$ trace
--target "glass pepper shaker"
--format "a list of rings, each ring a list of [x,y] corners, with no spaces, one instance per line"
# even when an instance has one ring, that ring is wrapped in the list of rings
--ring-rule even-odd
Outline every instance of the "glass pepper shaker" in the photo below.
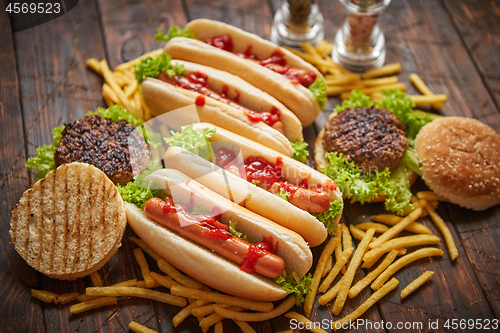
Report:
[[[315,0],[285,0],[280,8],[276,11],[271,32],[271,41],[279,45],[283,45],[293,47],[298,49],[303,42],[308,42],[315,46],[324,39],[324,19]]]
[[[332,53],[332,57],[335,61],[351,71],[362,72],[374,67],[378,67],[384,64],[386,52],[385,45],[385,37],[379,26],[378,21],[379,16],[384,9],[388,6],[391,0],[339,0],[347,12],[347,19],[337,32],[335,38],[335,43],[337,46]]]

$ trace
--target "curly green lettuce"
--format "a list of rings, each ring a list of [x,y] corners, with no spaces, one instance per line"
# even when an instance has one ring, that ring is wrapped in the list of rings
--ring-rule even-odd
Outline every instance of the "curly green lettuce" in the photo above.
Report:
[[[302,305],[305,300],[305,295],[311,290],[310,285],[312,281],[312,276],[310,273],[306,275],[301,279],[297,278],[296,274],[289,274],[286,276],[281,276],[274,280],[276,283],[281,286],[282,289],[286,291],[290,294],[294,294],[296,298],[296,305],[298,306]]]
[[[371,100],[369,96],[365,95],[360,91],[356,90],[353,90],[349,98],[345,100],[340,104],[335,107],[334,111],[338,113],[349,107],[370,107],[374,105],[373,101]]]
[[[286,190],[282,188],[280,188],[280,192],[274,194],[277,196],[282,199],[286,201],[289,201],[289,196],[288,192],[284,191]]]
[[[98,114],[103,118],[111,119],[113,122],[117,122],[120,120],[124,120],[129,123],[135,126],[135,127],[143,125],[143,122],[134,114],[128,111],[123,107],[119,105],[113,105],[108,108],[99,107],[94,111],[89,111],[85,116],[90,115],[94,115]]]
[[[26,167],[29,171],[36,168],[38,170],[35,176],[36,180],[44,178],[50,170],[55,169],[56,165],[55,166],[54,155],[62,137],[62,132],[66,126],[62,125],[52,129],[53,140],[52,144],[46,144],[41,146],[36,149],[35,156],[29,158],[26,163]]]
[[[169,28],[169,33],[167,36],[159,27],[154,37],[155,37],[155,40],[160,41],[164,41],[169,42],[172,38],[177,37],[196,38],[192,30],[187,28],[181,28],[175,25],[170,27]]]
[[[326,84],[324,78],[320,76],[319,75],[316,79],[308,88],[311,91],[318,102],[321,110],[323,110],[327,102],[326,91]]]
[[[214,162],[215,160],[214,154],[209,141],[210,137],[215,133],[215,129],[211,128],[207,128],[200,132],[193,129],[193,125],[188,125],[186,126],[181,126],[181,131],[177,132],[171,131],[171,137],[165,138],[164,139],[167,144],[172,146],[176,146],[187,150],[207,160]]]
[[[324,154],[328,162],[323,167],[321,171],[329,177],[335,180],[339,188],[342,192],[344,198],[350,198],[352,202],[368,202],[380,195],[386,195],[390,197],[385,202],[386,209],[401,214],[413,207],[410,202],[411,194],[409,183],[404,164],[395,172],[391,173],[387,167],[382,171],[375,171],[368,173],[353,162],[349,162],[341,153],[333,152]]]
[[[341,201],[334,201],[330,203],[330,208],[326,211],[322,213],[310,213],[318,219],[318,220],[324,224],[326,229],[328,233],[333,235],[335,232],[335,228],[337,227],[337,223],[333,223],[337,216],[341,215],[343,204]]]
[[[147,169],[146,169],[140,174],[134,177],[134,180],[129,182],[124,186],[116,185],[118,190],[124,201],[131,203],[137,206],[138,208],[143,209],[146,202],[150,199],[154,197],[160,197],[163,190],[152,189],[153,183],[154,182],[144,179],[149,175],[155,171],[161,169],[161,166],[150,163]]]
[[[302,163],[306,163],[308,159],[309,153],[308,149],[307,148],[308,146],[307,142],[304,142],[297,140],[295,142],[291,142],[291,145],[294,151],[293,154],[292,158]]]
[[[147,77],[156,78],[162,73],[165,72],[170,78],[177,74],[182,76],[184,69],[183,65],[177,64],[174,66],[172,65],[170,56],[166,54],[162,54],[154,58],[150,57],[141,60],[141,62],[134,67],[136,79],[137,79],[138,83],[142,83]]]

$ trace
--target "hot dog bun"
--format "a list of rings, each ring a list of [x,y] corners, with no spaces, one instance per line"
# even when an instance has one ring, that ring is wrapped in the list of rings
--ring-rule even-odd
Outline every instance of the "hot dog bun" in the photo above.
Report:
[[[178,147],[172,146],[167,151],[165,155],[165,167],[181,170],[187,175],[219,194],[246,208],[279,224],[298,233],[312,246],[320,245],[327,238],[327,232],[323,223],[318,220],[314,216],[271,193],[217,166],[195,154]]]
[[[151,111],[154,116],[158,116],[166,112],[194,104],[196,107],[198,115],[201,121],[209,121],[224,127],[228,127],[255,141],[272,148],[288,156],[293,156],[293,149],[289,141],[283,134],[262,122],[251,122],[242,111],[224,103],[215,100],[209,97],[205,97],[205,104],[201,106],[195,104],[195,100],[201,94],[178,87],[172,85],[157,79],[148,78],[142,84],[142,93],[144,102]]]
[[[288,294],[270,279],[254,274],[249,274],[240,270],[237,264],[233,263],[197,244],[180,236],[154,221],[146,217],[145,213],[134,205],[129,203],[125,203],[128,222],[134,231],[153,249],[170,263],[185,273],[211,287],[229,294],[259,301],[275,301],[283,298]]]
[[[241,77],[246,81],[270,94],[289,108],[299,119],[303,126],[309,126],[314,121],[320,110],[320,106],[311,91],[299,84],[295,84],[290,80],[280,74],[267,69],[259,64],[240,57],[234,54],[216,48],[203,42],[206,39],[222,35],[230,35],[233,41],[233,52],[244,53],[251,45],[251,52],[261,60],[269,58],[276,50],[282,52],[289,66],[307,70],[321,75],[314,67],[287,50],[260,37],[224,23],[205,19],[200,19],[189,22],[185,27],[192,30],[198,39],[192,39],[181,37],[174,38],[168,42],[164,51],[175,59],[180,59],[194,62],[220,69]]]
[[[258,242],[262,241],[264,237],[271,238],[278,250],[276,254],[280,256],[285,262],[285,270],[289,273],[294,272],[301,277],[306,274],[312,265],[312,254],[307,244],[300,235],[244,208],[212,191],[179,171],[172,169],[161,169],[148,176],[147,179],[152,181],[161,188],[165,188],[167,192],[173,197],[176,203],[187,204],[193,202],[198,206],[209,212],[211,211],[213,207],[218,207],[222,212],[221,222],[226,224],[230,221],[237,221],[237,227],[238,231],[246,234],[250,242]],[[145,238],[144,241],[148,242]]]
[[[304,179],[308,179],[308,184],[322,186],[330,195],[331,201],[342,201],[342,194],[338,188],[330,189],[324,184],[331,182],[330,178],[318,171],[308,166],[289,157],[278,154],[280,153],[232,132],[208,123],[199,123],[193,125],[193,130],[202,131],[206,128],[214,128],[216,131],[210,139],[211,142],[227,142],[235,144],[240,147],[243,158],[250,156],[262,156],[271,163],[276,164],[277,158],[281,156],[283,163],[283,175],[290,184],[297,184]]]

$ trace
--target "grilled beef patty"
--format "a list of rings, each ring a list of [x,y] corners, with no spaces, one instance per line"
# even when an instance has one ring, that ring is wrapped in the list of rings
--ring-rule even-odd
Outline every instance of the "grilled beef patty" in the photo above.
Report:
[[[134,171],[137,173],[147,168],[150,157],[150,148],[135,131],[135,127],[124,120],[114,122],[99,115],[89,115],[72,123],[66,123],[63,131],[61,140],[55,154],[55,160],[56,166],[66,163],[77,162],[92,164],[101,170],[116,184],[124,185],[133,179]]]
[[[376,170],[382,171],[387,167],[392,171],[396,170],[402,163],[402,158],[406,151],[409,144],[404,131],[405,127],[397,117],[391,112],[385,109],[380,109],[364,107],[358,107],[356,108],[348,108],[328,120],[325,126],[325,131],[323,139],[323,145],[326,152],[339,152],[343,154],[347,160],[353,162],[368,172]]]

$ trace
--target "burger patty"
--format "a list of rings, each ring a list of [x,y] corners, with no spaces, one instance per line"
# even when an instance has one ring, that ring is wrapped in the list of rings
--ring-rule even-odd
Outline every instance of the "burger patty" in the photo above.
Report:
[[[391,112],[385,109],[377,109],[373,107],[357,107],[355,108],[348,108],[337,115],[328,120],[325,126],[325,131],[323,139],[323,144],[325,151],[342,153],[348,161],[353,162],[368,172],[376,170],[382,171],[387,167],[392,171],[396,170],[402,163],[402,158],[408,147],[409,143],[404,131],[405,127],[397,117]]]
[[[99,115],[89,115],[72,123],[66,123],[62,136],[54,157],[56,166],[66,163],[79,162],[91,164],[100,169],[116,184],[124,185],[133,179],[134,173],[138,173],[147,168],[150,157],[150,149],[141,136],[134,132],[135,127],[124,120],[114,122]]]

